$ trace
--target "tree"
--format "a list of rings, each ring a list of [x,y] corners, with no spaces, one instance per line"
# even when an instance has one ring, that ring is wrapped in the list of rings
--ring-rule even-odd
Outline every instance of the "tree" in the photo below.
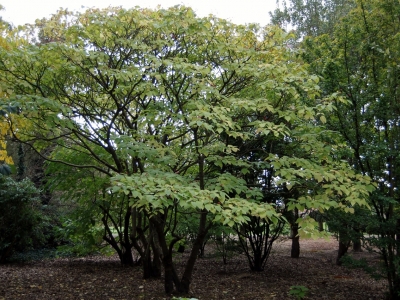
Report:
[[[281,2],[281,1],[277,0],[278,8],[272,13],[270,11],[271,23],[285,27],[289,26],[293,28],[299,38],[307,36],[318,36],[324,34],[332,34],[335,26],[348,12],[356,6],[356,1],[352,0],[328,0],[324,1],[316,0],[289,0],[289,6],[286,1]],[[279,7],[280,3],[284,6],[282,11]]]
[[[368,232],[377,238],[366,239],[370,246],[378,247],[384,261],[391,299],[399,299],[399,229],[400,219],[398,214],[399,198],[398,190],[399,154],[399,124],[398,77],[399,71],[397,67],[399,61],[398,40],[400,24],[397,15],[400,8],[396,1],[357,1],[357,7],[337,24],[333,37],[325,35],[305,41],[305,59],[311,63],[312,69],[323,77],[321,84],[322,90],[327,94],[335,92],[349,101],[346,103],[337,103],[338,110],[328,120],[330,128],[340,131],[355,155],[347,158],[352,165],[364,174],[368,174],[376,183],[379,189],[369,198],[373,212],[366,228]]]
[[[300,42],[307,37],[316,37],[325,34],[332,36],[334,32],[335,25],[353,9],[356,5],[356,1],[352,0],[333,0],[325,1],[303,0],[291,0],[289,1],[277,1],[278,8],[274,12],[270,12],[271,22],[284,28],[292,30],[296,35],[296,39],[291,42],[293,48],[301,48]],[[294,221],[291,225],[293,235],[292,238],[292,253],[291,257],[299,257],[300,251],[299,239],[296,235],[297,229],[297,225]],[[323,218],[321,213],[317,211],[311,211],[311,215]],[[348,219],[349,215],[345,213],[343,217]],[[322,91],[326,96],[330,94]],[[288,218],[293,221],[293,216]],[[283,6],[281,11],[279,5]],[[342,212],[338,209],[337,213]]]
[[[9,106],[8,109],[0,109],[0,148],[0,174],[7,175],[11,174],[11,168],[8,166],[13,163],[12,158],[8,155],[7,155],[5,138],[8,132],[7,130],[8,126],[4,124],[3,117],[9,112],[11,108]],[[0,30],[1,34],[0,39],[0,47],[6,50],[10,48],[10,44],[9,44],[4,36],[9,30],[9,24],[0,17]],[[4,7],[0,5],[0,11],[4,9]],[[6,94],[6,92],[1,91],[4,97]]]
[[[351,210],[348,206],[365,203],[365,198],[371,188],[368,177],[355,174],[336,154],[342,146],[336,144],[334,134],[324,128],[325,114],[333,110],[332,98],[319,99],[318,79],[306,72],[304,65],[287,45],[287,34],[275,27],[261,28],[255,25],[240,26],[214,17],[197,18],[191,9],[178,6],[167,10],[109,8],[104,10],[91,9],[83,13],[70,14],[67,22],[49,22],[41,33],[42,44],[33,44],[0,54],[0,68],[5,82],[16,92],[9,99],[35,126],[15,129],[12,119],[8,118],[13,137],[41,153],[44,148],[54,149],[46,158],[54,167],[54,184],[83,202],[79,207],[86,207],[80,221],[94,229],[102,225],[103,239],[120,254],[121,262],[133,262],[131,247],[137,249],[145,266],[151,266],[149,259],[152,253],[154,267],[161,257],[165,275],[165,292],[188,293],[197,256],[209,229],[215,222],[232,227],[246,225],[253,217],[263,227],[284,221],[271,193],[285,190],[287,210],[324,209],[335,207]],[[182,212],[191,214],[196,220],[196,235],[183,274],[179,277],[172,257],[174,246],[183,238],[176,229]],[[310,218],[298,219],[300,234],[314,232],[315,222]],[[256,179],[267,170],[274,170],[274,182],[258,184]],[[333,195],[341,195],[346,206],[330,199]],[[65,178],[73,178],[74,188],[66,185]],[[292,198],[292,190],[298,192],[298,197]]]
[[[18,115],[18,108],[10,105],[6,100],[13,92],[4,82],[0,82],[0,95],[3,99],[0,108],[0,174],[5,175],[9,175],[12,173],[10,165],[15,165],[12,156],[7,151],[7,140],[10,134],[7,118],[10,118],[13,113],[14,126],[28,126],[27,119]],[[10,51],[12,48],[20,46],[25,41],[19,38],[15,35],[16,29],[9,23],[0,16],[0,48],[4,51]],[[0,4],[0,11],[5,8]]]

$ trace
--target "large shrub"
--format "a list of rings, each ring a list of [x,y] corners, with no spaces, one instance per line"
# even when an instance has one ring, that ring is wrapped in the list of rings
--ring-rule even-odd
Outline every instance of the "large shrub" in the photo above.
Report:
[[[41,229],[42,219],[42,215],[40,209],[39,192],[30,180],[26,179],[19,181],[15,181],[10,177],[4,176],[0,174],[0,263],[4,263],[11,255],[16,250],[23,250],[32,245],[33,241],[41,240],[43,237]]]

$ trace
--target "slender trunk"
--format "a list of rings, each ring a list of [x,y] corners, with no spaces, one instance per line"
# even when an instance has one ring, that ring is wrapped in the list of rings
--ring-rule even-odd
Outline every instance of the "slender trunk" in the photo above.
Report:
[[[198,231],[197,236],[195,240],[188,260],[186,264],[185,269],[180,282],[179,292],[184,294],[188,294],[194,267],[196,261],[200,250],[204,242],[207,233],[209,228],[206,223],[207,223],[207,210],[202,210],[200,215],[200,219]],[[203,190],[205,189],[204,166],[204,155],[200,153],[198,158],[199,174],[199,181],[200,189]],[[197,137],[197,131],[194,131],[195,137]],[[196,141],[196,146],[198,146],[197,139]]]
[[[298,232],[298,225],[296,224],[294,225],[292,225],[292,239],[291,254],[291,258],[299,258],[300,254],[300,246]]]
[[[295,208],[294,213],[294,217],[295,223],[291,225],[291,237],[292,241],[291,254],[291,258],[299,258],[300,254],[300,250],[299,235],[298,229],[299,231],[299,227],[297,223],[297,219],[299,218],[299,212],[297,208]]]
[[[239,239],[239,243],[245,254],[249,264],[250,269],[257,272],[265,270],[265,265],[270,255],[273,244],[280,234],[283,227],[283,222],[279,223],[276,228],[272,229],[269,223],[264,223],[262,219],[256,217],[252,217],[250,222],[241,226],[236,229]]]
[[[396,253],[397,257],[400,257],[400,219],[397,219],[396,224]]]
[[[319,222],[318,220],[318,229],[320,232],[324,231],[324,225],[323,227],[324,222],[320,220]]]
[[[135,222],[135,225],[132,225],[131,240],[132,245],[138,253],[140,258],[140,261],[142,261],[145,255],[146,244],[146,240],[145,231],[146,231],[145,216],[144,217],[143,213],[140,213],[135,209],[133,210],[134,214],[132,214],[132,224]]]
[[[173,262],[172,255],[173,246],[174,242],[170,243],[169,248],[167,243],[164,231],[164,222],[163,217],[159,215],[160,216],[153,216],[150,220],[156,232],[158,239],[159,245],[162,251],[163,256],[162,260],[164,268],[164,285],[165,291],[168,295],[174,291],[174,286],[179,292],[180,288],[180,281],[175,269]]]
[[[143,269],[143,278],[146,279],[150,278],[152,274],[151,267],[152,262],[151,261],[151,247],[152,231],[150,228],[149,239],[146,244],[146,247],[144,252],[144,256],[142,257],[143,263],[142,265]]]
[[[123,260],[122,264],[124,265],[128,265],[132,266],[134,265],[134,261],[132,253],[132,245],[131,243],[129,230],[131,214],[131,208],[127,206],[127,210],[124,217],[124,222],[123,239],[122,246],[123,256]]]
[[[164,283],[165,291],[165,292],[169,294],[173,292],[175,287],[177,291],[180,291],[180,287],[181,285],[173,263],[172,257],[172,253],[169,253],[163,257],[163,262],[165,274],[164,273],[165,279]]]
[[[133,248],[138,252],[143,271],[143,279],[152,278],[157,278],[161,277],[161,250],[159,249],[158,236],[155,230],[151,230],[150,222],[146,222],[147,218],[143,213],[139,213],[136,208],[131,208],[131,220],[132,224],[131,237],[131,243]],[[146,236],[146,232],[149,231],[147,238]],[[152,252],[153,254],[153,259],[152,256]]]
[[[138,213],[137,209],[134,207],[132,207],[131,210],[131,222],[132,226],[131,233],[131,240],[134,240],[136,238],[137,232],[137,222],[138,216],[137,218]]]
[[[206,241],[203,241],[203,242],[199,250],[198,256],[199,258],[203,258],[205,254],[205,251]]]
[[[158,236],[156,229],[155,230],[154,225],[151,221],[149,224],[149,233],[148,238],[145,243],[145,249],[142,257],[143,265],[142,264],[143,270],[143,279],[152,278],[157,278],[161,277],[161,255],[159,247]],[[153,252],[153,258],[151,257]]]
[[[153,238],[153,241],[151,245],[153,252],[152,271],[152,277],[158,278],[161,277],[162,265],[162,259],[161,261],[162,256],[162,254],[161,256],[162,251],[159,244],[158,236],[156,233]]]
[[[388,280],[392,282],[389,284],[390,288],[390,298],[391,300],[396,299],[400,299],[400,294],[399,296],[398,292],[400,288],[399,286],[397,286],[398,281],[397,268],[395,260],[395,248],[393,244],[388,245],[388,252],[387,250],[388,257],[388,261],[387,259],[388,265]],[[392,234],[388,234],[392,241],[394,241],[394,237]]]
[[[392,296],[394,293],[393,282],[390,270],[389,260],[388,253],[387,249],[383,248],[382,251],[382,256],[384,261],[384,265],[385,265],[388,284],[388,287],[391,298],[393,298]]]
[[[182,277],[180,282],[180,286],[178,291],[183,294],[188,294],[190,286],[192,276],[195,263],[197,259],[199,251],[203,243],[209,228],[206,226],[207,216],[207,211],[202,211],[201,213],[198,233],[193,245],[189,258],[186,264],[185,270]]]
[[[18,150],[18,157],[17,176],[17,180],[20,181],[24,178],[26,168],[25,165],[25,152],[23,148],[23,144],[21,143],[19,143]]]
[[[353,241],[353,251],[356,252],[362,252],[362,244],[360,239],[357,239]]]
[[[336,261],[336,265],[340,266],[342,263],[341,258],[347,253],[349,245],[349,242],[346,242],[341,239],[340,234],[339,235],[339,246],[338,253]]]
[[[131,211],[129,207],[126,212],[124,218],[124,223],[122,224],[118,222],[110,215],[109,210],[101,206],[100,207],[103,211],[103,215],[102,220],[104,227],[104,231],[103,240],[107,242],[118,254],[122,265],[134,266],[134,261],[132,253],[132,248],[133,244],[131,242],[129,232],[129,224],[131,215]],[[113,232],[110,227],[109,222],[111,223],[113,227],[117,230],[117,236],[115,237]],[[121,227],[124,229],[121,231]]]
[[[181,279],[179,280],[176,270],[174,266],[172,257],[173,247],[180,239],[179,237],[175,237],[170,243],[167,243],[164,230],[166,214],[154,216],[149,221],[153,223],[157,233],[159,243],[163,256],[163,263],[165,275],[165,280],[164,284],[166,293],[169,294],[175,290],[181,294],[188,294],[195,263],[198,257],[199,252],[204,242],[205,238],[210,226],[207,226],[207,216],[208,212],[205,210],[200,211],[200,220],[197,235],[192,248]],[[204,190],[205,186],[204,171],[204,156],[199,153],[199,173],[200,189]],[[197,133],[195,130],[195,136]]]

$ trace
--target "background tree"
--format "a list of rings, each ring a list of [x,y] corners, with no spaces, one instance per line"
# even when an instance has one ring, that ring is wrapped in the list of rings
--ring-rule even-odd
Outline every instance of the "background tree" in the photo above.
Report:
[[[356,6],[356,1],[352,0],[329,0],[325,1],[315,0],[294,0],[284,1],[276,0],[278,8],[274,12],[270,12],[271,22],[272,24],[279,25],[285,28],[293,29],[298,37],[313,36],[318,36],[324,34],[333,34],[334,27],[342,17],[346,16],[348,12]]]
[[[277,24],[286,28],[288,27],[293,30],[296,34],[298,41],[302,40],[306,37],[316,37],[325,34],[332,37],[334,34],[334,29],[337,24],[344,17],[356,6],[356,1],[297,1],[277,2],[278,9],[271,13],[272,23]],[[357,226],[353,228],[358,220],[362,220],[362,216],[351,215],[336,211],[333,215],[338,216],[342,214],[340,218],[345,221],[352,219],[350,222],[351,226],[344,226],[347,230],[349,236],[345,238],[345,231],[341,230],[340,238],[351,241],[350,235],[354,244],[359,246],[355,248],[361,250],[361,242],[353,239],[360,235],[354,231],[358,231],[366,226]],[[338,258],[337,262],[340,263],[340,258],[347,250],[348,246],[343,247],[349,243],[343,243],[339,242]],[[334,222],[330,216],[325,216],[315,210],[310,213],[320,219],[326,219]],[[293,244],[294,248],[292,253],[296,253],[295,257],[299,255],[298,246],[298,238],[293,238]],[[322,90],[323,94],[327,95],[333,92]],[[350,153],[343,153],[343,156],[351,157]],[[298,44],[291,47],[299,48],[302,45]],[[296,229],[296,224],[293,224],[291,228]],[[283,10],[279,9],[279,5],[283,5]],[[339,228],[337,225],[330,228]],[[311,72],[316,72],[312,68]],[[356,209],[356,214],[360,211]],[[337,128],[333,127],[334,131]]]
[[[8,134],[8,127],[5,121],[4,117],[14,109],[10,107],[2,107],[0,110],[0,174],[7,175],[11,174],[11,170],[10,166],[13,162],[12,158],[7,154],[6,145],[6,138]],[[7,40],[7,36],[10,30],[10,24],[5,21],[0,16],[0,47],[5,50],[10,49],[11,45]],[[7,96],[7,90],[0,89],[2,90],[0,92],[2,97]],[[0,11],[5,8],[0,4]]]
[[[357,1],[357,7],[338,23],[335,29],[333,38],[326,35],[304,41],[305,57],[311,64],[312,69],[323,77],[321,84],[322,90],[327,94],[335,92],[347,99],[348,103],[337,103],[337,110],[328,120],[330,128],[340,131],[355,155],[347,158],[352,165],[364,174],[370,175],[379,187],[370,199],[373,212],[366,230],[377,238],[366,239],[370,246],[378,247],[385,263],[385,270],[388,280],[391,299],[399,299],[399,246],[398,242],[399,230],[398,211],[399,197],[398,193],[399,131],[398,71],[399,54],[398,47],[399,25],[397,14],[400,6],[394,1]]]

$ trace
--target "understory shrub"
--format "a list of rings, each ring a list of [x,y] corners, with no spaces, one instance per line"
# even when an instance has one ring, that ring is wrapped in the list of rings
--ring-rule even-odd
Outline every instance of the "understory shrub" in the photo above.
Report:
[[[39,195],[39,191],[30,180],[26,179],[20,181],[16,181],[9,177],[0,174],[0,263],[4,263],[15,251],[22,251],[37,243],[42,243],[45,238],[43,231],[44,222],[42,222],[44,218],[40,208],[41,205]]]

